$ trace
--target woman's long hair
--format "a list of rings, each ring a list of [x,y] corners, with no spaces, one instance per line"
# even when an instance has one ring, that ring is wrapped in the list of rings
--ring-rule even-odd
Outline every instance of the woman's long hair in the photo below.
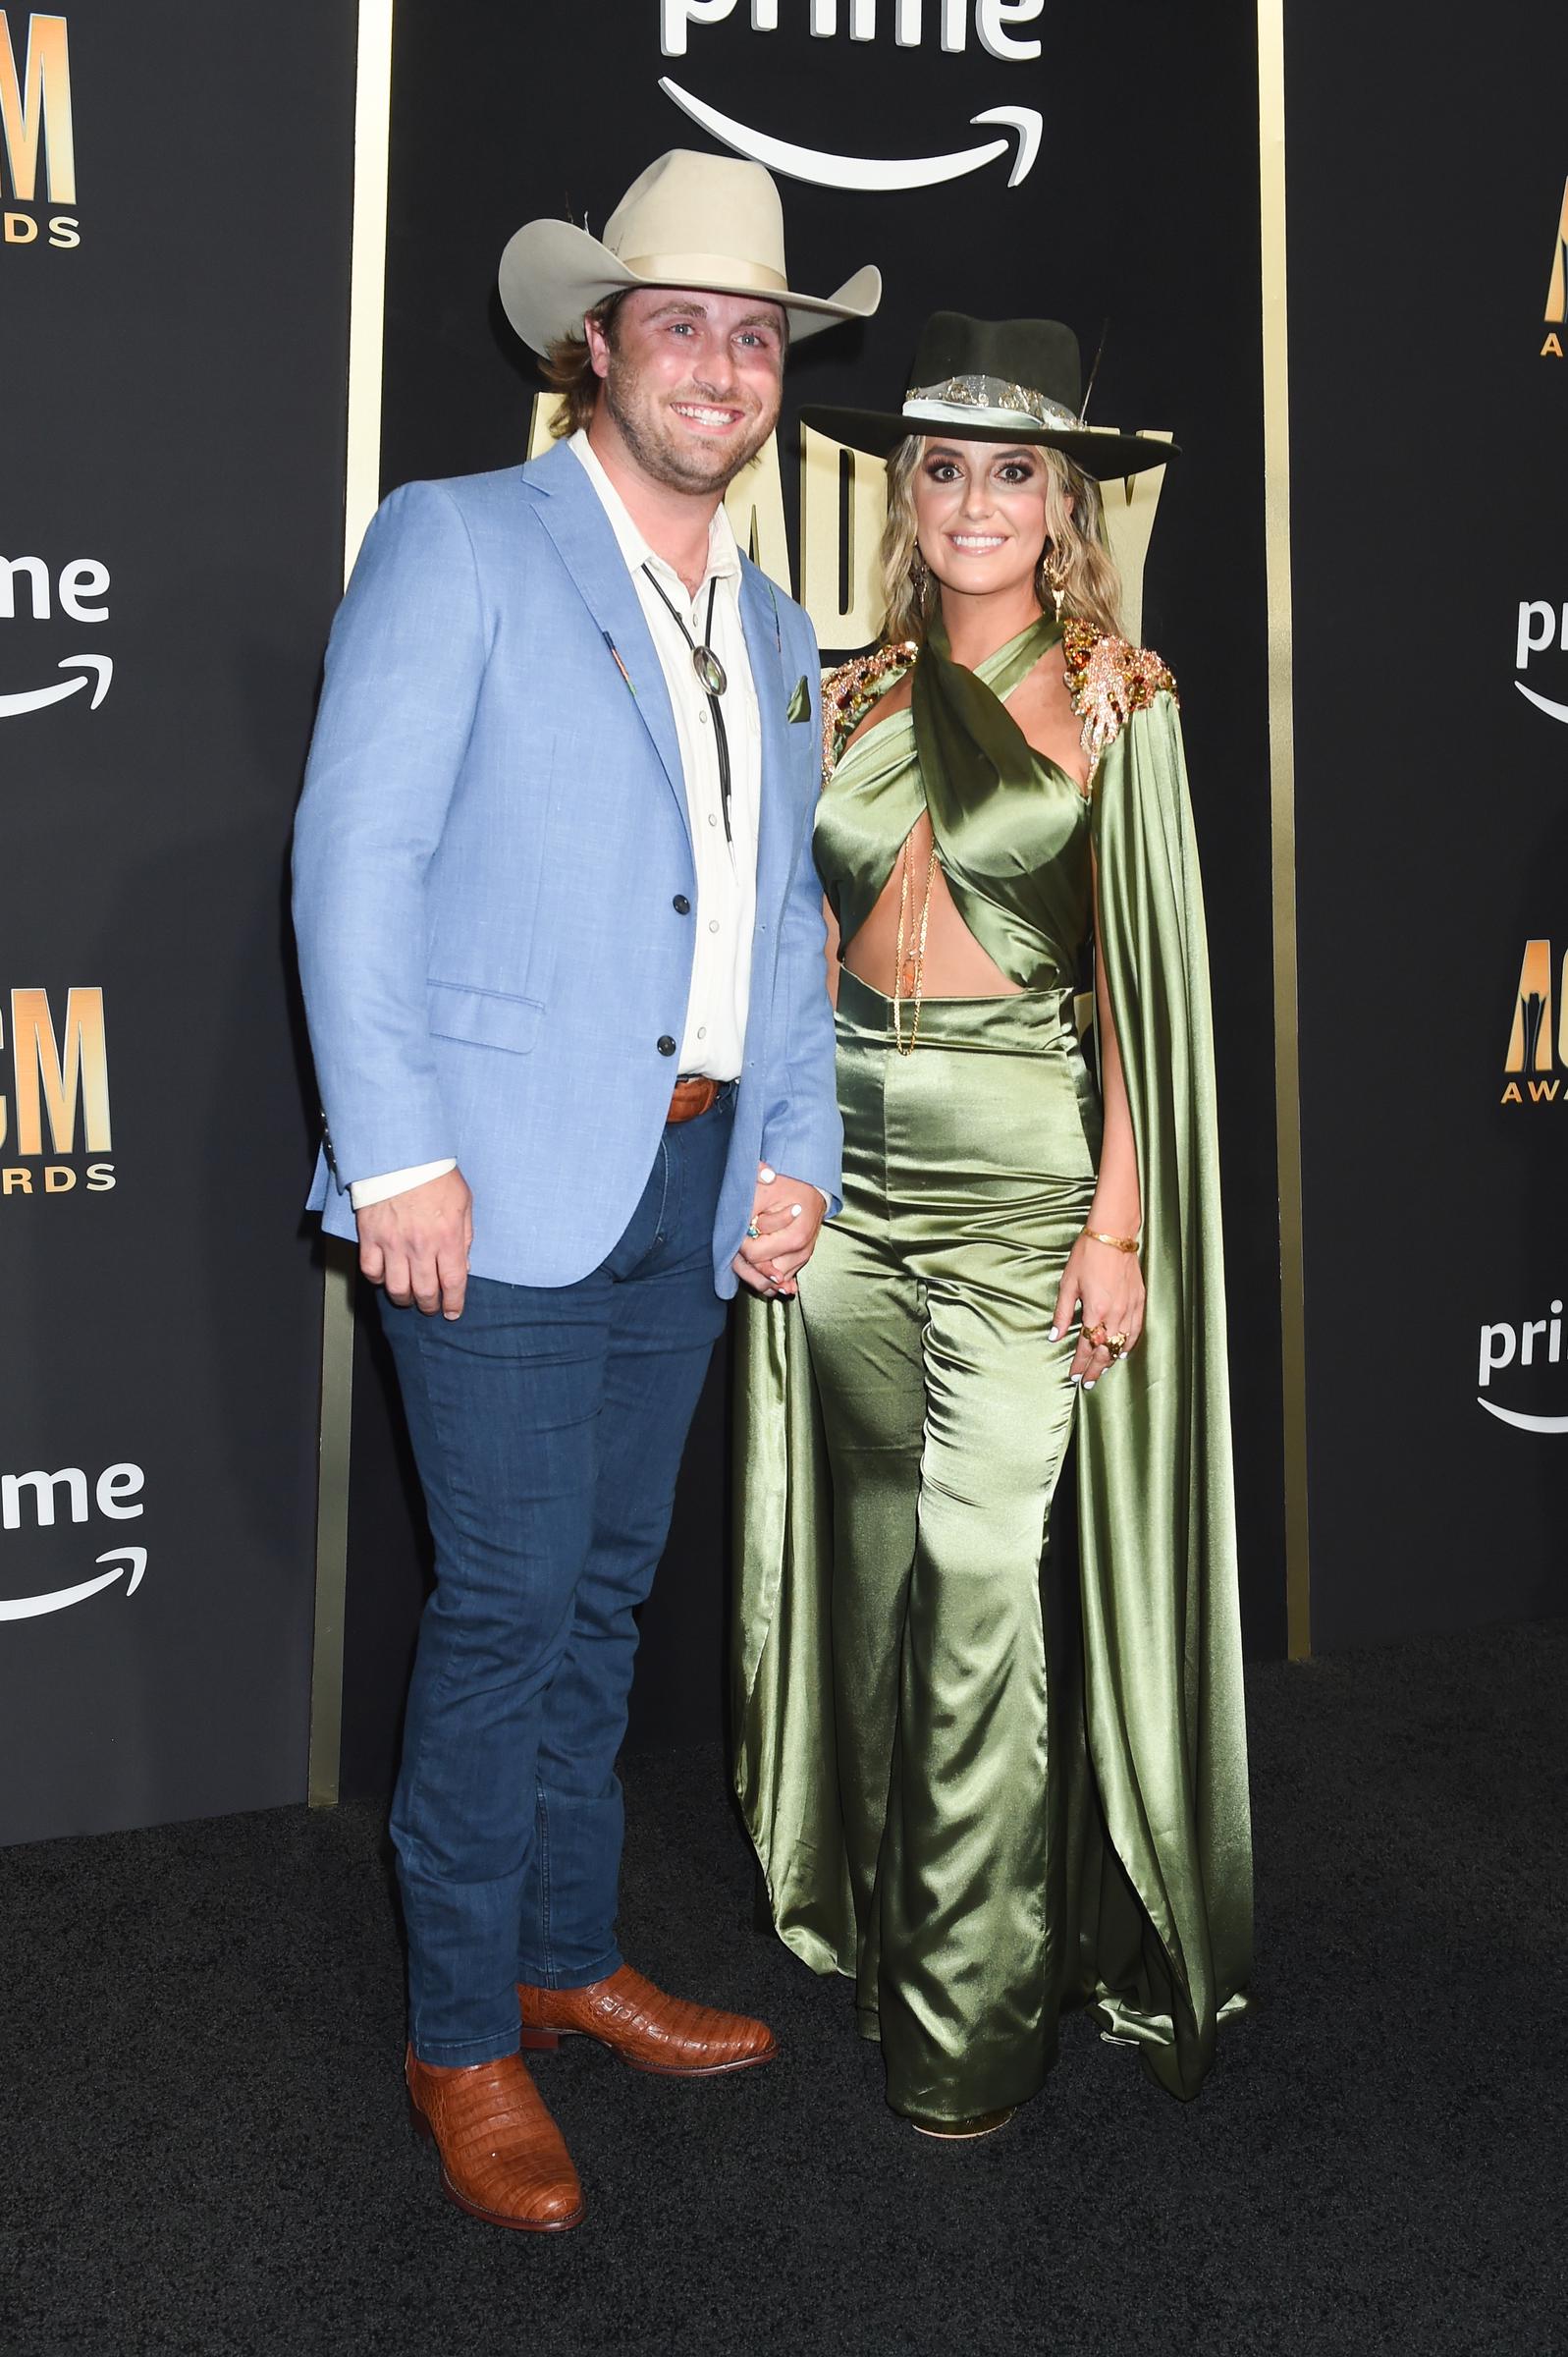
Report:
[[[1085,620],[1109,635],[1121,635],[1119,575],[1106,545],[1103,506],[1098,485],[1055,449],[1036,445],[1047,470],[1046,497],[1047,539],[1036,583],[1043,610],[1052,611],[1053,601],[1044,570],[1049,556],[1063,579],[1062,614]],[[938,592],[936,580],[918,557],[913,486],[926,439],[916,434],[899,443],[888,461],[888,512],[880,555],[885,605],[884,639],[923,641]]]

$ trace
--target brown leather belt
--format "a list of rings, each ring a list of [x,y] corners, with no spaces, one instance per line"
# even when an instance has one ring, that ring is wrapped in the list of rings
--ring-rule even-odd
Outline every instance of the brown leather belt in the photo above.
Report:
[[[667,1124],[682,1124],[708,1112],[717,1100],[724,1085],[708,1075],[678,1078],[674,1089],[667,1117]]]

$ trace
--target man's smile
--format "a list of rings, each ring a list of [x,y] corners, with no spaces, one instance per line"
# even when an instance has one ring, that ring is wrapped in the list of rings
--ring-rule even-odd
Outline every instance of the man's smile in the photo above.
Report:
[[[676,413],[702,432],[730,432],[745,420],[745,411],[738,408],[678,401],[671,405]]]

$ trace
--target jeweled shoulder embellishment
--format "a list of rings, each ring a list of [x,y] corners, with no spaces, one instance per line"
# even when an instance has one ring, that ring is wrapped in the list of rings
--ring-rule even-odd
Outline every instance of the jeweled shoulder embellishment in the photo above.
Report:
[[[822,683],[824,780],[831,776],[848,739],[873,705],[890,671],[906,669],[918,651],[914,642],[899,642],[878,648],[824,673]]]
[[[1094,626],[1075,618],[1066,622],[1063,637],[1067,684],[1075,711],[1082,721],[1082,743],[1089,758],[1088,792],[1102,756],[1131,715],[1150,706],[1158,693],[1166,692],[1180,703],[1174,677],[1156,652],[1100,632]]]

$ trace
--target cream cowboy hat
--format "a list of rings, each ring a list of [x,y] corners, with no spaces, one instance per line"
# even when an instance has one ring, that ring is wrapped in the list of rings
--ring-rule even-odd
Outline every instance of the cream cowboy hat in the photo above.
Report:
[[[874,265],[861,268],[830,297],[807,297],[788,288],[782,208],[776,186],[767,171],[753,162],[677,149],[661,156],[638,177],[607,222],[603,243],[567,221],[544,219],[527,223],[512,237],[501,258],[498,287],[510,323],[530,349],[543,354],[558,337],[578,334],[585,311],[618,290],[653,286],[766,298],[784,308],[794,338],[820,331],[837,320],[870,317],[881,300],[881,273]]]

